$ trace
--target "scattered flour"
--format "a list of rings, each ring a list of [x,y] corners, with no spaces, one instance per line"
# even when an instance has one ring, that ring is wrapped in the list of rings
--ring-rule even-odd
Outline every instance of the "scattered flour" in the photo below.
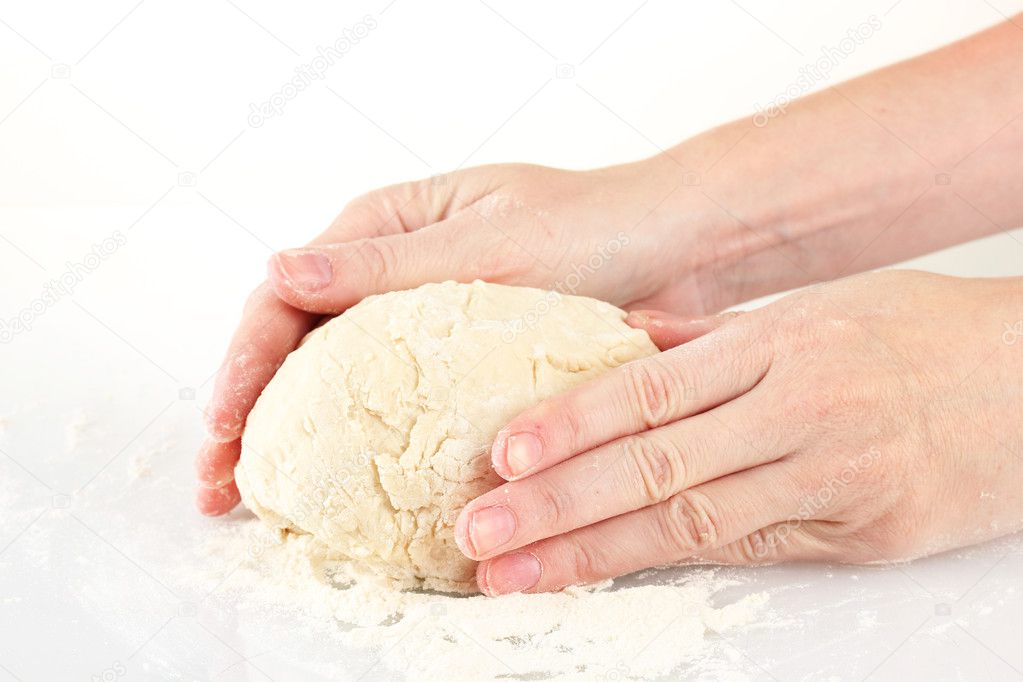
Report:
[[[868,609],[869,610],[862,610],[857,613],[857,624],[861,630],[868,630],[876,627],[878,620],[877,615],[877,611]]]
[[[171,440],[164,440],[158,444],[135,453],[126,460],[126,467],[129,480],[135,480],[151,476],[154,460],[159,461],[175,455],[175,446]]]
[[[762,623],[767,593],[750,594],[733,603],[715,607],[715,595],[738,582],[721,577],[716,569],[699,567],[670,582],[617,589],[609,582],[595,587],[569,589],[556,594],[460,597],[428,592],[399,592],[366,576],[353,575],[347,566],[318,564],[308,550],[309,537],[288,535],[282,540],[256,520],[231,522],[205,531],[197,545],[198,561],[184,564],[206,567],[206,573],[188,576],[212,594],[208,599],[229,603],[232,610],[267,610],[294,616],[295,627],[308,628],[312,636],[325,633],[345,649],[368,652],[373,668],[354,676],[369,679],[401,677],[430,680],[539,679],[620,680],[645,679],[684,674],[687,679],[744,680],[734,669],[743,667],[735,650],[724,643],[735,629]]]
[[[65,428],[65,452],[69,454],[74,452],[80,448],[84,441],[89,431],[93,426],[93,422],[88,418],[83,409],[77,408]]]
[[[131,456],[127,461],[127,466],[128,474],[131,479],[136,479],[146,477],[152,474],[151,458],[150,453],[141,453]]]

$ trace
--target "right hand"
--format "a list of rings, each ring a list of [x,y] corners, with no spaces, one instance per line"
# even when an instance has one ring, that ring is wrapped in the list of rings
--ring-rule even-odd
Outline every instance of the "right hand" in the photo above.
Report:
[[[198,509],[209,516],[226,513],[240,501],[232,476],[240,453],[240,439],[247,414],[286,356],[324,315],[337,315],[369,295],[450,279],[466,282],[478,279],[499,283],[541,287],[604,299],[626,309],[654,308],[682,315],[704,315],[717,298],[701,274],[713,253],[708,253],[706,202],[696,202],[690,211],[684,204],[683,172],[673,160],[657,157],[642,162],[587,172],[576,172],[529,165],[484,166],[377,190],[351,202],[325,232],[304,248],[283,251],[270,258],[268,280],[251,294],[220,370],[205,419],[209,436],[197,455]],[[692,226],[679,230],[680,217]]]

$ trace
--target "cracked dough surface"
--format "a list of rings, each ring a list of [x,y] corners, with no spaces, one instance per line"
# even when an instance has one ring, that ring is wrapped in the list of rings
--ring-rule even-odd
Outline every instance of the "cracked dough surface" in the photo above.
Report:
[[[447,282],[370,297],[310,333],[286,360],[258,400],[247,421],[235,477],[245,505],[272,526],[286,533],[311,534],[326,559],[352,562],[401,586],[468,592],[475,591],[475,563],[463,557],[454,543],[452,526],[463,504],[502,482],[490,468],[489,447],[498,430],[523,409],[628,361],[657,352],[646,333],[626,326],[623,311],[602,301],[527,288],[476,282],[469,284]]]

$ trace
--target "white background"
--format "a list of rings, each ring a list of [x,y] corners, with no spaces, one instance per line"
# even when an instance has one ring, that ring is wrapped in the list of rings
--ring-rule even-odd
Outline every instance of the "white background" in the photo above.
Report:
[[[882,27],[834,70],[821,87],[946,43],[1023,10],[1023,2],[1003,0],[763,3],[604,3],[418,2],[310,3],[132,0],[100,3],[1,3],[0,13],[0,319],[9,320],[28,308],[32,327],[0,346],[0,679],[85,679],[123,660],[129,679],[261,679],[230,631],[212,632],[186,607],[188,588],[175,582],[170,568],[190,533],[207,526],[191,509],[191,457],[201,437],[199,411],[246,292],[261,279],[271,251],[301,244],[326,225],[347,200],[377,186],[479,163],[521,161],[582,169],[644,157],[709,127],[749,113],[784,92],[803,67],[874,14]],[[801,585],[773,602],[792,623],[791,635],[744,640],[745,673],[755,679],[1016,679],[1023,667],[1016,628],[1023,611],[1017,586],[1023,563],[1016,538],[968,552],[889,569],[786,567],[747,573],[751,585]],[[1023,236],[1017,231],[922,259],[915,266],[961,275],[1023,275]],[[250,107],[278,93],[300,67],[369,15],[377,25],[315,83],[256,128],[249,124]],[[57,301],[39,307],[44,286],[118,230],[127,241]],[[848,621],[866,605],[876,608],[877,627],[851,637]],[[292,679],[286,664],[269,655],[259,666],[277,679]],[[145,479],[132,480],[129,471],[140,461],[153,469]],[[152,650],[163,648],[163,668],[146,661]],[[166,651],[179,651],[179,665],[168,667]]]

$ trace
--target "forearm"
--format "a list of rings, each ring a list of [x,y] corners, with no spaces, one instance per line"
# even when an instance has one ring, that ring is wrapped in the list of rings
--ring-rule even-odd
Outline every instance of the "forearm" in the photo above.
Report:
[[[1023,224],[1023,30],[1007,22],[936,51],[878,71],[793,102],[782,113],[737,121],[694,138],[652,160],[669,174],[689,172],[700,184],[689,182],[678,209],[704,215],[706,249],[693,266],[702,270],[708,308],[719,308],[765,294],[881,266]],[[692,229],[691,219],[681,219],[676,228]]]

